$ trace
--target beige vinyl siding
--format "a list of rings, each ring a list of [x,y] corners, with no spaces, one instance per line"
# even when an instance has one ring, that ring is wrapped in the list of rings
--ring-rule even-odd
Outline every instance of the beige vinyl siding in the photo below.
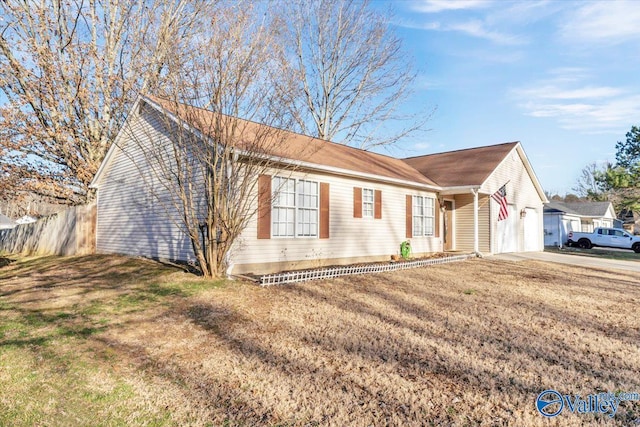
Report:
[[[261,270],[277,270],[314,267],[323,265],[387,259],[393,254],[398,254],[401,243],[406,240],[405,233],[405,195],[419,195],[436,197],[435,193],[325,174],[297,172],[293,173],[284,171],[284,175],[296,178],[328,183],[330,190],[330,239],[306,238],[285,238],[257,239],[257,220],[252,218],[233,250],[234,273]],[[354,187],[369,188],[381,191],[382,201],[382,218],[354,218],[353,208]],[[411,239],[413,254],[429,253],[442,250],[442,239],[438,237],[415,237]],[[283,172],[273,171],[272,175],[283,175]],[[272,264],[267,266],[258,264]]]
[[[515,206],[518,240],[516,247],[518,251],[524,251],[524,222],[520,215],[521,210],[528,208],[535,209],[537,213],[539,226],[539,250],[543,250],[544,245],[543,226],[543,201],[535,186],[532,178],[524,163],[524,152],[517,146],[505,158],[485,182],[481,188],[482,193],[492,194],[507,182],[506,191],[508,204]],[[491,208],[491,215],[492,252],[497,246],[496,239],[497,219],[498,211],[497,202],[490,200]]]
[[[473,204],[474,197],[472,193],[466,194],[459,194],[455,196],[455,234],[456,250],[465,251],[474,251],[474,223]],[[487,254],[490,250],[489,244],[490,238],[490,222],[489,224],[490,213],[489,196],[480,194],[478,202],[478,225],[479,251]]]
[[[437,196],[432,192],[325,174],[273,170],[271,174],[328,183],[330,191],[330,236],[328,240],[315,237],[257,239],[257,221],[254,215],[232,249],[231,258],[235,273],[252,271],[260,273],[279,270],[387,259],[393,254],[398,254],[401,242],[405,241],[405,195]],[[148,156],[140,147],[170,147],[168,139],[162,132],[162,125],[155,115],[145,114],[137,117],[133,116],[129,131],[123,133],[98,186],[97,250],[101,253],[116,253],[174,260],[193,261],[194,257],[190,242],[181,224],[180,211],[172,202],[172,193],[165,188],[166,183],[152,172]],[[381,191],[382,203],[382,218],[353,218],[353,187],[370,188]],[[414,255],[442,251],[441,237],[416,237],[411,239]],[[135,133],[137,143],[126,137]]]
[[[156,116],[132,114],[130,128],[122,131],[112,159],[99,184],[97,202],[98,208],[96,232],[96,248],[99,253],[116,253],[174,260],[194,260],[190,241],[181,228],[180,211],[172,201],[172,196],[157,173],[153,173],[149,163],[151,148],[144,154],[140,147],[158,147],[169,142],[161,131],[162,127]],[[136,135],[136,142],[131,137],[132,133]]]

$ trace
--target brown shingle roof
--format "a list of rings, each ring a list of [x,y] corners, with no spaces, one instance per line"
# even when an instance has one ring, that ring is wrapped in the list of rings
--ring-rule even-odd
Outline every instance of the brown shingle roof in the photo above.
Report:
[[[282,143],[271,144],[266,149],[267,154],[285,159],[303,162],[340,169],[381,176],[397,180],[408,181],[437,187],[437,184],[403,160],[303,135],[288,131],[274,129]],[[184,104],[179,104],[159,98],[146,95],[147,99],[180,118],[201,132],[210,135],[210,130],[205,128],[209,125],[199,125],[213,122],[213,112],[188,106]],[[256,134],[268,126],[240,119],[232,119],[237,120],[245,127],[246,135]]]
[[[481,186],[489,176],[510,151],[516,146],[519,142],[511,142],[501,144],[446,152],[402,159],[408,164],[441,186],[446,187],[474,185]]]

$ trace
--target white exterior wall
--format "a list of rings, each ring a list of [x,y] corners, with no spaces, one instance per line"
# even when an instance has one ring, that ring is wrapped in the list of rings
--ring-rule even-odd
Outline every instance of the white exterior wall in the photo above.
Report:
[[[124,147],[125,152],[118,148],[113,153],[113,157],[99,184],[97,204],[96,249],[98,253],[115,253],[163,259],[191,261],[195,260],[189,239],[180,226],[180,212],[171,201],[171,194],[164,186],[157,173],[153,173],[149,165],[149,157],[142,152],[141,146],[165,144],[169,141],[161,132],[161,123],[153,121],[148,114],[141,116],[135,114],[131,119],[131,131],[123,131],[118,142],[120,147]],[[136,134],[136,142],[126,135]],[[158,204],[158,197],[168,202]]]
[[[568,239],[568,233],[571,231],[580,231],[581,227],[581,222],[579,217],[558,212],[550,212],[544,214],[544,246],[558,246],[565,245]]]
[[[329,240],[309,237],[257,239],[257,226],[256,215],[252,218],[234,248],[232,259],[235,273],[249,272],[258,269],[265,271],[273,271],[375,260],[388,260],[392,254],[399,254],[401,243],[406,240],[406,195],[415,195],[436,197],[436,193],[374,182],[369,182],[346,177],[316,173],[292,172],[280,172],[281,176],[329,183],[330,211]],[[354,187],[369,188],[381,191],[382,205],[382,219],[353,217]],[[417,254],[442,251],[442,230],[437,237],[414,237],[410,239],[413,253]],[[273,171],[273,175],[278,175],[278,171]],[[442,221],[438,225],[442,228]],[[265,263],[271,266],[260,265]]]
[[[537,250],[542,251],[544,247],[543,228],[543,201],[535,186],[532,178],[525,166],[522,154],[517,146],[505,158],[481,187],[481,192],[491,195],[497,191],[501,186],[508,182],[506,186],[506,195],[508,203],[513,206],[513,210],[516,214],[517,243],[515,247],[517,252],[525,251],[525,233],[524,220],[519,213],[524,209],[533,209],[537,214],[538,229],[537,234]],[[490,206],[491,248],[491,252],[495,253],[497,247],[498,211],[498,203],[491,199]]]

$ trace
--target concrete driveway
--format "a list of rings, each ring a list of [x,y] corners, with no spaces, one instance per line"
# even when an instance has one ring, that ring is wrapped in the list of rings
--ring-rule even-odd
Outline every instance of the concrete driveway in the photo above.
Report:
[[[560,263],[575,266],[579,266],[608,269],[615,269],[640,272],[640,254],[639,257],[639,262],[622,260],[617,260],[574,255],[561,254],[546,252],[523,252],[521,253],[516,253],[500,254],[486,257],[490,259],[498,259],[512,261],[535,260],[539,261]]]

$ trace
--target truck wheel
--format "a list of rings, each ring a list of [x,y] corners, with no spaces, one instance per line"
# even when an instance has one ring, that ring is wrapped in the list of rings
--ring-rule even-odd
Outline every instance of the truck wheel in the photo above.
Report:
[[[635,243],[632,247],[633,251],[636,253],[640,253],[640,243]]]
[[[592,246],[591,242],[587,239],[583,238],[578,241],[578,247],[584,249],[591,249],[592,247]]]

